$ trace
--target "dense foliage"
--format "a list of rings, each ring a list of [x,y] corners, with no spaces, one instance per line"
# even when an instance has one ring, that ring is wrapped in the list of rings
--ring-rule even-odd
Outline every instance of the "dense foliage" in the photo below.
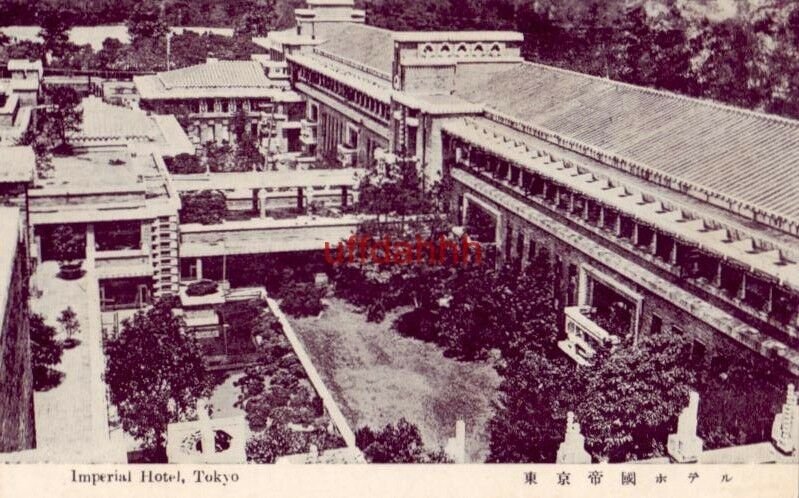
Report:
[[[131,319],[125,321],[119,335],[107,341],[105,349],[107,360],[105,378],[109,391],[110,400],[115,406],[124,430],[142,443],[145,448],[164,448],[167,424],[187,420],[195,415],[197,400],[209,396],[212,384],[205,370],[200,349],[180,317],[175,316],[169,300],[159,300],[148,310],[139,312]]]
[[[417,426],[402,418],[395,424],[389,424],[380,430],[376,431],[367,426],[359,429],[356,434],[356,444],[362,451],[368,463],[450,463],[449,459],[442,450],[434,451],[425,450],[420,432]]]
[[[213,190],[206,190],[181,194],[181,202],[180,219],[181,223],[190,223],[213,224],[221,223],[224,219],[227,212],[227,206],[224,194],[221,192]]]
[[[227,303],[222,310],[224,319],[233,335],[244,333],[252,337],[257,337],[258,349],[261,355],[259,363],[246,369],[244,375],[234,384],[241,389],[236,405],[243,409],[253,435],[247,445],[247,460],[258,463],[273,463],[276,457],[287,454],[308,452],[312,443],[320,450],[343,446],[340,436],[328,428],[329,420],[325,415],[322,401],[310,384],[304,369],[294,353],[278,320],[270,313],[262,311],[262,303],[247,301],[239,303]]]
[[[53,371],[52,367],[60,363],[62,358],[63,348],[62,344],[55,338],[57,333],[55,328],[45,323],[43,316],[37,313],[31,313],[29,317],[29,329],[31,349],[33,382],[34,389],[39,390],[43,389],[52,384],[53,377],[57,374]]]
[[[321,288],[312,283],[304,282],[295,282],[285,286],[280,295],[281,300],[280,303],[281,310],[293,317],[316,316],[324,310],[325,306],[322,300],[326,292],[324,288]]]
[[[74,226],[69,224],[63,224],[56,227],[52,232],[53,255],[60,261],[66,261],[84,258],[86,244],[85,233]]]
[[[174,157],[168,156],[164,158],[165,165],[170,173],[175,174],[198,174],[206,172],[206,168],[200,162],[199,158],[191,154],[183,153]]]

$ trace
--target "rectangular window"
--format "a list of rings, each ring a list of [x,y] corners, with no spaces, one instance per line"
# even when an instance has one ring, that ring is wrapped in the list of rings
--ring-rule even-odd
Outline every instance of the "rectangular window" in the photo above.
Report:
[[[694,341],[692,345],[691,355],[691,359],[694,364],[700,363],[704,360],[706,353],[706,346],[699,341]]]
[[[662,320],[659,316],[655,315],[653,315],[652,320],[650,331],[652,335],[660,334],[660,333],[662,329]]]

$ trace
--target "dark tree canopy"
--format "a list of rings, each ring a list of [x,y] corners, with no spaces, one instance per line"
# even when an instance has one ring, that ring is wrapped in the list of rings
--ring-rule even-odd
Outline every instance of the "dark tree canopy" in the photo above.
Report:
[[[186,329],[182,319],[174,315],[169,300],[159,300],[152,308],[138,313],[131,319],[125,321],[118,337],[110,339],[106,345],[107,364],[105,378],[110,394],[110,400],[117,408],[123,429],[141,442],[145,448],[164,448],[167,424],[188,419],[195,415],[197,400],[210,394],[211,382],[205,370],[200,350],[195,340]]]
[[[356,444],[362,451],[368,463],[446,463],[450,461],[441,449],[437,451],[429,451],[425,449],[418,427],[402,417],[396,424],[389,424],[377,432],[367,426],[359,429],[356,434]]]
[[[51,367],[58,365],[61,361],[63,351],[63,347],[56,337],[57,332],[55,328],[45,323],[43,316],[37,313],[31,313],[29,319],[30,338],[32,361],[32,370],[35,389],[40,389],[48,384]]]

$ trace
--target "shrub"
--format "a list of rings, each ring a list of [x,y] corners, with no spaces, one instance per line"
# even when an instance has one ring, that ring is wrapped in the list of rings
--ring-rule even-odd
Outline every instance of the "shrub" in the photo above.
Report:
[[[182,208],[180,211],[180,217],[181,223],[187,223],[216,224],[220,223],[224,220],[227,210],[226,200],[223,194],[217,191],[206,190],[194,193],[188,193],[181,196]]]
[[[437,310],[435,311],[422,308],[417,308],[398,316],[393,325],[394,329],[403,336],[411,337],[426,341],[436,342],[439,338],[438,321],[439,314]]]
[[[314,284],[308,283],[294,283],[285,287],[282,293],[281,309],[291,316],[296,317],[315,316],[323,311],[324,305],[321,300],[325,293],[324,289],[317,288]]]
[[[203,280],[189,284],[186,290],[186,294],[189,296],[202,296],[209,295],[214,293],[218,291],[218,286],[216,282],[209,280]]]
[[[185,153],[183,153],[173,157],[164,157],[165,164],[169,172],[173,174],[194,174],[205,173],[206,169],[200,162],[197,156]]]
[[[85,235],[79,232],[71,225],[59,225],[52,233],[53,252],[56,258],[60,261],[76,260],[82,258],[85,251]]]

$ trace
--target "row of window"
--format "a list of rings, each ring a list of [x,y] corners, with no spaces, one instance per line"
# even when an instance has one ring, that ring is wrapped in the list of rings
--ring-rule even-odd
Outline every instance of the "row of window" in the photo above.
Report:
[[[730,261],[722,261],[721,257],[706,252],[691,244],[680,241],[671,235],[642,223],[612,208],[541,176],[479,151],[473,151],[469,161],[460,161],[459,166],[472,170],[479,174],[489,173],[493,179],[501,181],[526,197],[545,204],[572,219],[599,229],[635,248],[649,259],[675,272],[682,277],[707,287],[720,289],[727,298],[746,305],[758,312],[763,312],[781,324],[792,324],[796,317],[799,298],[789,290]]]

